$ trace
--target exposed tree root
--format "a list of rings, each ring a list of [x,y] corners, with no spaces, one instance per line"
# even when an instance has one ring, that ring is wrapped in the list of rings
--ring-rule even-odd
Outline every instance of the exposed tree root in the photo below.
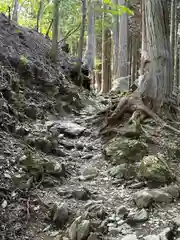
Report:
[[[124,97],[122,97],[116,107],[107,119],[107,121],[105,125],[101,130],[102,131],[103,130],[110,125],[112,125],[122,118],[125,113],[131,113],[132,115],[130,119],[129,118],[129,123],[133,122],[137,125],[138,125],[143,122],[145,118],[149,117],[155,120],[155,122],[161,125],[161,128],[166,128],[170,130],[179,134],[180,134],[180,130],[168,125],[165,121],[161,119],[158,115],[146,106],[141,98],[140,93],[138,92],[130,92],[129,94]],[[113,109],[114,105],[112,107],[107,109],[109,111]]]

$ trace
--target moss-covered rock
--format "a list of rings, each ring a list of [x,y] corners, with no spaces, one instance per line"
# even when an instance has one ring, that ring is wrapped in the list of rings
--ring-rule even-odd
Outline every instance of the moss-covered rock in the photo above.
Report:
[[[124,163],[133,163],[141,160],[148,152],[148,145],[138,140],[124,138],[120,137],[117,137],[108,142],[107,146],[105,147],[105,151],[104,151],[106,159],[108,159],[112,164],[117,165]]]
[[[128,179],[132,177],[132,176],[135,177],[136,175],[136,170],[137,170],[135,166],[134,165],[126,164],[121,164],[117,166],[115,166],[113,167],[108,170],[108,172],[111,177],[120,178]]]
[[[171,182],[174,178],[171,171],[170,170],[166,165],[164,162],[166,161],[165,159],[161,159],[156,156],[150,155],[144,157],[141,162],[138,173],[138,177],[141,179],[145,179],[151,181],[151,182],[162,183],[167,183]]]
[[[23,166],[24,170],[33,174],[39,174],[46,173],[55,176],[65,176],[65,169],[64,165],[61,164],[57,162],[48,161],[47,159],[34,157],[29,153],[29,154],[24,155],[20,158],[19,163],[20,161],[21,166]]]
[[[136,127],[135,124],[131,124],[130,126],[129,124],[125,126],[119,130],[122,136],[123,135],[125,137],[138,139],[139,138],[141,133],[140,128]]]

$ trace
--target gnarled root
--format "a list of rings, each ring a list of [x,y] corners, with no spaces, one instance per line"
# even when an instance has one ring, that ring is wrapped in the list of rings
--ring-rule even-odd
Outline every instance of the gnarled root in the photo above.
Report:
[[[147,117],[149,117],[155,120],[156,123],[161,124],[162,129],[163,128],[166,128],[179,134],[180,134],[180,130],[170,126],[163,121],[159,116],[147,107],[144,104],[139,92],[134,92],[129,95],[121,98],[117,106],[110,116],[107,119],[106,125],[101,129],[101,131],[105,129],[107,126],[112,125],[120,119],[122,118],[125,113],[132,113],[132,115],[130,119],[129,118],[129,123],[135,122],[136,124],[137,125],[138,125],[143,122],[143,120]]]

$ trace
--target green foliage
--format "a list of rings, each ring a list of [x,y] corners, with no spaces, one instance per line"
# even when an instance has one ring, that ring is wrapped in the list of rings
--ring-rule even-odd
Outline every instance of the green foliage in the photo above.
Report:
[[[113,4],[112,0],[104,0],[104,3],[111,9],[106,9],[102,8],[97,10],[100,11],[110,14],[115,15],[120,15],[125,14],[132,15],[134,14],[132,10],[131,11],[128,7],[121,5],[117,4]]]
[[[99,66],[102,62],[102,60],[96,57],[95,58],[95,68]]]
[[[81,4],[82,4],[80,0],[60,0],[60,20],[59,27],[63,35],[62,37],[66,36],[69,31],[78,27],[81,22]],[[95,28],[97,41],[101,42],[102,31],[102,17],[101,19],[102,11],[106,13],[105,21],[103,26],[110,28],[112,27],[112,15],[121,15],[125,13],[131,15],[134,13],[130,9],[125,6],[121,6],[119,5],[113,4],[112,0],[104,0],[104,4],[107,5],[105,9],[101,8],[101,2],[96,2],[94,10],[98,11],[97,12],[96,17]],[[31,28],[36,28],[36,24],[38,12],[40,5],[40,0],[19,0],[18,21],[19,25]],[[53,0],[44,0],[44,5],[39,31],[45,35],[53,17]],[[14,0],[0,0],[0,12],[2,12],[8,16],[9,12],[9,6],[11,15],[13,11],[13,4]],[[68,38],[67,41],[73,49],[77,49],[77,44],[79,37],[80,31],[78,30],[72,33]],[[49,33],[50,39],[52,36],[52,27]],[[87,36],[87,31],[85,33]]]
[[[20,66],[24,66],[28,64],[28,60],[25,56],[21,55],[20,58]]]

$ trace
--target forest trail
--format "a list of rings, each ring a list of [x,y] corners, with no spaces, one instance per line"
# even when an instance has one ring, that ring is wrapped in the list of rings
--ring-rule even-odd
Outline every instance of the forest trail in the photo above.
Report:
[[[96,114],[106,108],[110,101],[109,96],[100,96],[81,89],[72,82],[71,75],[73,58],[63,52],[59,52],[57,65],[53,65],[48,56],[51,42],[36,31],[20,27],[13,23],[11,25],[5,15],[1,14],[0,19],[0,108],[0,232],[0,239],[5,240],[89,240],[108,239],[132,240],[143,239],[148,235],[147,240],[158,239],[161,232],[161,240],[173,240],[172,234],[177,235],[174,239],[178,239],[180,231],[174,227],[180,227],[180,204],[179,200],[180,188],[173,179],[175,173],[179,174],[179,164],[180,148],[177,136],[173,133],[163,131],[156,126],[153,121],[147,120],[142,127],[151,134],[150,138],[133,130],[133,125],[129,125],[124,121],[115,130],[115,134],[110,141],[105,143],[105,139],[99,132],[104,123],[105,115],[101,116]],[[142,163],[146,164],[147,160],[147,177],[158,179],[160,186],[150,186],[148,180],[140,179],[135,170],[140,169]],[[165,154],[164,160],[168,163],[169,157],[173,165],[173,175],[154,155],[158,152]],[[142,157],[149,157],[142,162]],[[138,170],[139,175],[145,173]],[[162,147],[157,144],[162,142]],[[95,122],[96,117],[99,122]],[[149,165],[153,167],[149,169]]]
[[[61,120],[48,122],[43,125],[48,126],[52,125],[53,130],[48,127],[50,132],[58,130],[63,133],[59,141],[59,146],[66,155],[63,159],[65,166],[70,174],[63,182],[54,184],[50,180],[50,184],[55,186],[40,188],[34,191],[35,196],[39,197],[40,201],[48,205],[54,203],[61,204],[66,203],[72,216],[83,216],[84,219],[90,220],[92,229],[96,234],[93,239],[99,238],[106,239],[123,239],[123,236],[133,235],[131,239],[137,235],[137,239],[144,239],[145,236],[154,237],[150,234],[164,234],[169,231],[168,227],[172,227],[172,223],[175,218],[179,219],[180,213],[180,203],[176,199],[174,203],[167,199],[167,195],[161,191],[159,187],[152,189],[159,191],[159,203],[152,208],[148,209],[138,209],[133,200],[135,194],[142,191],[146,192],[147,188],[144,183],[137,180],[133,176],[128,179],[110,177],[107,170],[112,169],[112,165],[107,163],[102,152],[104,147],[99,132],[100,127],[93,124],[90,119],[95,115],[89,117],[89,114],[82,112],[79,117],[72,116]],[[37,231],[37,240],[42,236],[44,240],[45,235],[51,236],[47,239],[59,239],[59,236],[68,235],[67,230],[73,220],[71,219],[68,223],[63,231],[55,230],[52,225],[48,231],[39,235],[39,225],[32,223],[33,230]],[[59,161],[59,157],[51,155],[49,158]],[[67,126],[64,132],[63,126]],[[58,127],[59,122],[62,126]],[[172,238],[163,238],[167,240]],[[128,220],[126,224],[126,217]],[[36,128],[36,122],[34,126]]]

